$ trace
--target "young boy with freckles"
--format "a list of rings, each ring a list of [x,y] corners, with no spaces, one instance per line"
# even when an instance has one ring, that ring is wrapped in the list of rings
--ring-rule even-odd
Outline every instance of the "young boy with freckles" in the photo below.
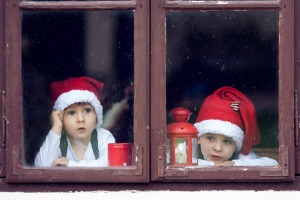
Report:
[[[231,87],[225,86],[217,90],[212,94],[206,98],[198,114],[195,125],[199,132],[198,134],[201,151],[203,157],[198,160],[198,165],[205,166],[277,166],[278,162],[273,159],[266,157],[258,157],[250,148],[260,143],[260,132],[257,121],[255,108],[252,102],[243,93],[236,89]]]
[[[108,166],[108,143],[115,143],[115,140],[113,136],[108,130],[101,128],[102,121],[103,109],[99,99],[103,88],[103,83],[88,77],[81,77],[77,78],[70,78],[63,81],[55,82],[51,83],[50,87],[51,97],[51,101],[53,105],[53,110],[50,116],[50,119],[52,126],[35,159],[35,165],[43,167],[58,166],[81,167],[104,167]]]

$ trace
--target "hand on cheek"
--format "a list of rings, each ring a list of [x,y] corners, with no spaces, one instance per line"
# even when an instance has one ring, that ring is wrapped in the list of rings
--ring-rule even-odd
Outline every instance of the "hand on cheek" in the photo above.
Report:
[[[63,117],[63,113],[62,112],[57,110],[53,110],[50,116],[50,119],[52,126],[51,130],[56,134],[60,135],[60,134],[62,130],[63,125],[62,121]]]

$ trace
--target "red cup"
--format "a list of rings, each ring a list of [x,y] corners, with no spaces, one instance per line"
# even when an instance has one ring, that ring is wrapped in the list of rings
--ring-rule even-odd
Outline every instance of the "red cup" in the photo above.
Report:
[[[131,164],[132,153],[131,152],[131,144],[129,143],[112,143],[108,144],[108,158],[109,166],[130,166]]]

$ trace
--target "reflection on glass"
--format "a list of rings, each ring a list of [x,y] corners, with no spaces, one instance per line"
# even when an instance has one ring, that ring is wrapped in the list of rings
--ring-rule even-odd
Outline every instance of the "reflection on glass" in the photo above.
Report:
[[[190,123],[194,123],[196,119],[198,112],[205,98],[219,88],[223,86],[231,86],[235,87],[247,95],[255,104],[259,125],[261,132],[261,142],[254,150],[257,154],[273,158],[278,160],[278,22],[278,13],[273,11],[168,11],[166,15],[167,35],[167,55],[166,59],[167,71],[167,81],[166,85],[167,113],[172,109],[176,107],[184,107],[191,111]],[[171,120],[168,118],[167,125]]]
[[[104,83],[104,89],[100,100],[103,107],[104,114],[103,127],[109,130],[114,136],[117,143],[125,142],[132,143],[134,139],[133,132],[133,96],[134,74],[133,21],[133,11],[44,11],[38,12],[24,11],[22,17],[22,63],[23,85],[24,113],[24,140],[25,156],[24,163],[32,165],[35,157],[50,128],[49,115],[52,110],[50,103],[50,95],[49,86],[51,82],[64,80],[71,77],[88,76]]]
[[[195,164],[197,163],[198,153],[197,149],[198,141],[196,138],[192,138],[192,163]]]
[[[171,146],[172,148],[171,143],[171,139],[169,136],[166,141],[166,162],[167,164],[171,164]]]

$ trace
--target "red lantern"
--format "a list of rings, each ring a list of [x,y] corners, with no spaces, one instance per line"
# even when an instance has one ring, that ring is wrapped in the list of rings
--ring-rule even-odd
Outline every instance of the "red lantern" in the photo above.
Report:
[[[168,135],[169,145],[167,153],[167,163],[174,165],[181,165],[185,166],[198,165],[198,131],[196,127],[188,122],[191,112],[185,108],[179,107],[171,110],[169,114],[174,122],[170,124],[168,124],[167,129]]]

